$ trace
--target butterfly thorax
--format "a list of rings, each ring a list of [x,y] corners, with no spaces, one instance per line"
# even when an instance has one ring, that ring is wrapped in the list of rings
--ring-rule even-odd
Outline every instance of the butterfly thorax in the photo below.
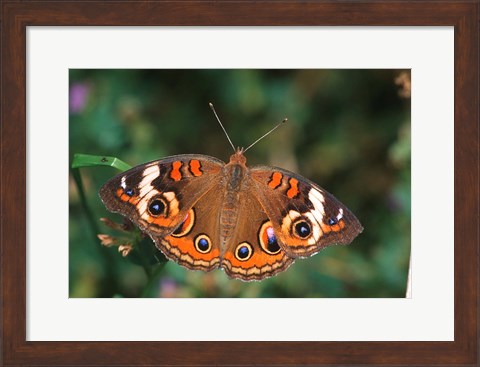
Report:
[[[221,231],[220,235],[222,244],[225,244],[228,239],[232,234],[238,221],[238,215],[241,204],[241,195],[246,192],[250,181],[246,178],[247,174],[246,159],[241,150],[239,150],[230,157],[230,161],[224,168],[224,179],[225,191],[219,218]]]

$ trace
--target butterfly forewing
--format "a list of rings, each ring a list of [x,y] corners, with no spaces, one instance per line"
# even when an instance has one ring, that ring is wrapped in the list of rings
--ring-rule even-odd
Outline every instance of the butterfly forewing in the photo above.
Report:
[[[111,211],[120,213],[128,218],[145,232],[151,235],[164,236],[172,232],[186,217],[189,210],[199,198],[211,189],[225,164],[221,161],[211,157],[199,155],[181,155],[170,157],[135,167],[116,176],[105,183],[101,188],[99,194],[106,207]]]
[[[312,255],[327,246],[334,244],[349,244],[363,229],[359,221],[352,212],[332,195],[314,183],[303,177],[283,169],[264,166],[260,167],[253,167],[250,172],[256,188],[255,193],[271,220],[285,250],[292,257],[304,257]]]

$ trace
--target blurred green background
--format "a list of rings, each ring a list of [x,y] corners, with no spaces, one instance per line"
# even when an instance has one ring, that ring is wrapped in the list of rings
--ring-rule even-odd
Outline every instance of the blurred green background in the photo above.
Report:
[[[268,164],[294,171],[314,181],[334,195],[354,212],[364,227],[364,231],[348,246],[332,246],[307,259],[298,259],[286,272],[259,282],[245,282],[229,279],[220,269],[208,273],[188,270],[171,261],[164,263],[149,238],[145,239],[125,258],[116,247],[101,246],[97,233],[120,235],[98,220],[104,216],[122,224],[122,216],[107,212],[98,196],[98,188],[118,171],[110,167],[92,167],[79,169],[85,195],[83,203],[74,179],[70,176],[69,219],[69,297],[405,297],[410,249],[411,201],[410,148],[410,70],[79,70],[71,69],[70,74],[69,116],[70,162],[76,153],[115,156],[133,166],[174,154],[194,153],[210,155],[228,161],[232,150],[207,103],[213,103],[234,144],[246,147],[287,116],[289,121],[246,153],[247,165]]]

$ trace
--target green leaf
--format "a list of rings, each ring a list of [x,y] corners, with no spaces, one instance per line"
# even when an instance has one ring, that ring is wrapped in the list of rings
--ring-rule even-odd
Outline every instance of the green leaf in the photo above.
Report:
[[[110,166],[115,168],[121,171],[125,171],[132,167],[128,164],[115,157],[100,156],[83,154],[75,154],[72,163],[72,168],[76,168],[96,166]]]

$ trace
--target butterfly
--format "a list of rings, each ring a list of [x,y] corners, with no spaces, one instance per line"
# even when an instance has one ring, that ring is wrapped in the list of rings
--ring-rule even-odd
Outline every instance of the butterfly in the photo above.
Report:
[[[267,134],[245,149],[235,149],[212,105],[210,105],[234,150],[228,163],[210,156],[195,154],[177,155],[139,165],[110,179],[100,188],[99,195],[108,210],[125,216],[151,237],[158,249],[168,258],[189,269],[208,271],[221,267],[229,277],[245,281],[260,280],[273,276],[285,270],[298,258],[308,257],[333,244],[349,244],[364,229],[355,215],[332,195],[313,182],[295,173],[279,168],[267,166],[247,167],[244,153]]]

